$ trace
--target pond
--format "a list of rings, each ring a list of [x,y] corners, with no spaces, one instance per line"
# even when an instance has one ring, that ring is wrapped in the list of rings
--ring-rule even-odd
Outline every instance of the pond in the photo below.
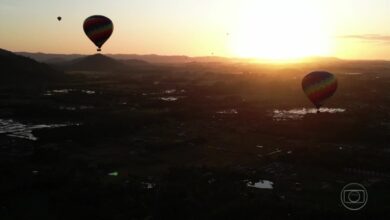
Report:
[[[273,189],[273,185],[274,183],[270,181],[266,180],[261,180],[257,182],[253,182],[255,183],[249,181],[247,184],[247,186],[251,188],[264,189]]]
[[[96,94],[96,91],[92,90],[85,90],[69,89],[57,89],[53,90],[45,91],[44,96],[51,96],[65,94],[76,93],[76,92],[88,95],[92,95]]]
[[[15,121],[11,119],[0,119],[0,134],[4,134],[10,137],[25,139],[33,141],[35,141],[39,139],[33,135],[33,131],[39,129],[50,129],[63,127],[72,126],[79,126],[80,124],[67,123],[63,124],[41,124],[35,125],[29,124],[25,124],[18,122]]]
[[[238,114],[238,111],[235,109],[227,109],[225,110],[224,110],[216,112],[218,114]]]
[[[298,120],[303,119],[305,115],[312,114],[317,114],[317,109],[315,108],[302,108],[300,109],[280,110],[273,110],[272,114],[273,120],[277,121]],[[346,112],[346,109],[340,108],[320,108],[319,113],[326,113],[331,114],[342,113]]]

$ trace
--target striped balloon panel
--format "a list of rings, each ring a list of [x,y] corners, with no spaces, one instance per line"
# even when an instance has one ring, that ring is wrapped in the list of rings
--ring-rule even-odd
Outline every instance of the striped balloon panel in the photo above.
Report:
[[[96,46],[100,48],[110,37],[113,31],[113,25],[112,21],[108,18],[103,16],[97,15],[90,17],[86,19],[83,26],[84,30],[84,31],[89,38]]]
[[[326,99],[330,98],[336,92],[338,85],[336,77],[332,74],[327,72],[313,72],[305,76],[305,77],[302,82],[302,87],[304,91],[308,97],[313,103],[316,107],[320,107]]]

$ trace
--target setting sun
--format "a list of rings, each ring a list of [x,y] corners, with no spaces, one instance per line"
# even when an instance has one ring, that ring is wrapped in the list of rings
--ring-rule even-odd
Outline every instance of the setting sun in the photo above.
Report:
[[[389,0],[373,0],[369,1],[345,0],[213,0],[206,1],[192,0],[181,1],[173,0],[156,0],[152,1],[138,0],[118,0],[114,1],[100,0],[60,0],[55,1],[43,0],[30,1],[26,0],[0,0],[0,23],[1,29],[0,40],[2,47],[14,51],[77,54],[90,54],[96,51],[95,45],[86,37],[82,27],[85,19],[92,15],[103,15],[111,19],[115,28],[112,35],[103,47],[104,53],[117,54],[138,54],[183,55],[194,57],[213,56],[235,58],[253,58],[258,61],[291,62],[310,56],[335,57],[342,59],[381,59],[388,60],[390,56],[390,27]],[[61,21],[56,20],[61,15]]]
[[[390,0],[111,0],[0,0],[0,220],[19,219],[168,219],[172,220],[201,219],[390,219],[390,144]]]
[[[232,53],[241,57],[250,57],[266,59],[294,59],[309,56],[325,56],[330,54],[331,50],[331,46],[330,33],[328,32],[324,17],[319,8],[307,1],[282,1],[278,0],[274,1],[259,1],[251,0],[246,2],[242,7],[231,40]]]

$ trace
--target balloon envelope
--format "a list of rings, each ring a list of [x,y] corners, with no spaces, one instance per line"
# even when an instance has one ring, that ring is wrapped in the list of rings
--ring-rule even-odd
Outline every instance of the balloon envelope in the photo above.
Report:
[[[99,52],[101,48],[105,42],[109,39],[112,34],[113,30],[113,25],[112,21],[108,18],[104,16],[99,15],[95,15],[89,17],[85,20],[83,25],[84,31],[85,33],[92,42],[98,47]]]
[[[302,87],[307,96],[311,101],[317,108],[320,108],[325,100],[331,97],[336,92],[338,85],[336,77],[332,74],[328,72],[322,71],[318,71],[310,73],[309,74],[305,76],[302,82]]]
[[[60,21],[62,20],[62,17],[57,17],[57,20]]]

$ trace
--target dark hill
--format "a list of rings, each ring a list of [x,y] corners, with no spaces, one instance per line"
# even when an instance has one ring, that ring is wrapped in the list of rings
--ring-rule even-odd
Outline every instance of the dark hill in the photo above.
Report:
[[[122,70],[126,69],[126,68],[125,64],[121,63],[121,62],[109,57],[99,54],[89,56],[85,57],[74,60],[69,63],[66,69],[70,70],[79,71],[110,71],[108,72]]]
[[[142,60],[133,59],[129,59],[127,60],[122,60],[122,63],[126,64],[124,65],[133,66],[147,66],[151,65],[147,62]]]
[[[46,63],[51,63],[52,59],[57,60],[70,61],[79,58],[84,57],[84,55],[78,54],[53,54],[39,53],[21,52],[15,52],[15,54],[30,58],[35,60],[39,62]]]
[[[29,58],[18,55],[6,50],[0,49],[0,67],[1,71],[0,76],[0,84],[31,84],[35,84],[46,83],[52,81],[60,80],[64,78],[64,75],[60,72],[53,69],[49,66],[45,64],[41,63]]]
[[[149,62],[141,60],[135,59],[129,59],[125,60],[121,60],[122,63],[130,70],[142,71],[146,71],[155,70],[156,65],[150,64]],[[161,70],[161,67],[158,68]]]

